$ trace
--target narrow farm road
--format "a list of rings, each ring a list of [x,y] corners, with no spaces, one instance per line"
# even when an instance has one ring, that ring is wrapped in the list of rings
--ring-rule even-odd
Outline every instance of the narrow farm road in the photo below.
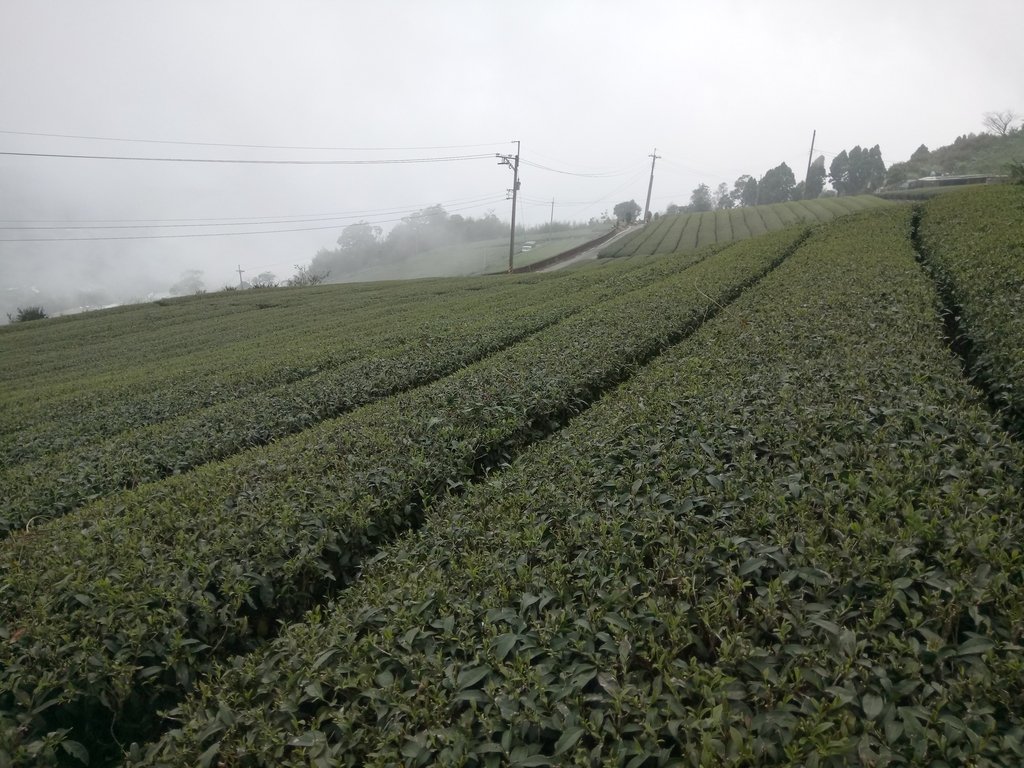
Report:
[[[619,239],[634,231],[634,225],[625,229],[620,233],[600,245],[586,251],[568,260],[550,266],[536,271],[541,272],[548,272],[558,270],[588,260],[592,260],[596,259],[599,251],[613,243]]]

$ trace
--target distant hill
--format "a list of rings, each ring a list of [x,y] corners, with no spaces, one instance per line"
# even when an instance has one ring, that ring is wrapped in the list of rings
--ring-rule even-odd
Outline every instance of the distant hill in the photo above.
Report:
[[[999,136],[988,134],[972,134],[959,136],[952,144],[931,150],[922,144],[907,161],[893,164],[887,171],[886,186],[899,184],[908,180],[931,176],[978,174],[1005,174],[1007,165],[1013,161],[1024,161],[1024,130],[1018,130],[1006,136]]]
[[[844,197],[824,197],[811,200],[742,207],[712,211],[663,215],[630,235],[614,242],[598,253],[601,258],[663,254],[692,250],[712,244],[722,244],[778,230],[800,223],[814,223],[828,221],[838,216],[888,204],[877,197],[864,195]]]
[[[446,276],[464,276],[506,271],[509,259],[509,226],[490,211],[478,218],[449,213],[440,205],[433,205],[405,217],[386,234],[379,225],[363,221],[346,226],[337,240],[337,248],[320,250],[312,260],[311,272],[328,276],[329,282],[346,282]],[[525,230],[517,227],[514,260],[516,266],[524,266],[583,244],[609,231],[611,224],[593,220],[588,224],[551,221]]]
[[[387,253],[383,249],[371,258],[351,258],[343,251],[323,251],[313,260],[313,271],[329,272],[328,282],[361,282],[383,280],[467,276],[504,272],[508,269],[509,241],[506,233],[501,237],[441,245],[410,253]],[[610,224],[596,224],[589,227],[579,227],[543,232],[518,232],[514,258],[515,267],[520,267],[537,262],[590,241],[611,230]]]

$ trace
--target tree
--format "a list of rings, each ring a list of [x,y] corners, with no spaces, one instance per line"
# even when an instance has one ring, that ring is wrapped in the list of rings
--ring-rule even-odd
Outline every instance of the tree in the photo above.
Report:
[[[406,218],[421,226],[443,226],[449,219],[449,215],[441,204],[435,204],[424,209],[418,213],[411,217]]]
[[[880,146],[876,143],[867,153],[863,160],[864,164],[863,178],[865,179],[865,192],[872,192],[882,186],[884,183],[886,171],[886,167],[881,154]]]
[[[795,181],[794,173],[784,161],[778,166],[767,171],[758,184],[758,195],[757,200],[758,204],[768,204],[785,202],[791,199]]]
[[[483,216],[477,219],[470,217],[466,219],[463,227],[464,237],[467,241],[490,239],[501,237],[507,233],[508,225],[500,220],[493,210],[488,210]],[[452,216],[453,221],[456,216]]]
[[[714,206],[711,191],[707,184],[701,183],[692,191],[690,203],[686,210],[693,212],[704,212],[713,210]]]
[[[722,182],[717,187],[714,194],[714,201],[716,210],[724,210],[733,208],[735,203],[729,193],[728,187],[726,183]]]
[[[327,278],[330,272],[315,272],[311,266],[295,265],[296,274],[286,282],[287,285],[293,287],[312,286],[322,284]]]
[[[880,148],[877,144],[870,149],[862,149],[858,144],[848,153],[844,150],[834,158],[830,166],[830,181],[839,195],[853,195],[864,194],[875,190],[885,182],[886,168],[881,155]]]
[[[171,295],[178,296],[200,293],[204,290],[203,273],[201,270],[186,270],[182,274],[180,279],[170,287],[169,291]]]
[[[758,187],[758,183],[756,179],[749,175],[742,175],[735,181],[731,196],[736,204],[740,206],[752,206],[757,204]]]
[[[401,222],[392,228],[385,241],[386,250],[400,258],[431,249],[447,239],[446,232],[447,213],[441,205],[434,205],[416,212],[403,218]]]
[[[641,212],[641,208],[633,199],[621,202],[614,206],[613,211],[616,219],[627,224],[632,224],[637,218]]]
[[[1012,132],[1013,124],[1017,120],[1018,116],[1011,110],[986,112],[983,119],[983,124],[992,134],[1000,136],[1007,136]]]
[[[8,313],[6,314],[10,323],[20,322],[25,322],[35,320],[43,319],[47,318],[47,314],[42,306],[30,306],[24,308],[18,307],[15,317]]]
[[[256,276],[250,283],[250,288],[273,288],[278,286],[278,282],[275,274],[269,271],[265,271]]]
[[[829,178],[832,185],[838,194],[846,194],[846,190],[848,185],[850,162],[848,152],[844,149],[837,155],[833,159],[829,167]]]
[[[926,161],[930,156],[930,151],[926,145],[922,143],[914,152],[910,157],[910,162],[918,163]]]
[[[380,226],[370,224],[364,221],[346,226],[336,241],[341,251],[371,251],[380,246],[382,231]]]
[[[850,194],[862,194],[871,192],[884,184],[886,168],[882,159],[879,144],[869,149],[862,149],[855,147],[850,154],[850,178],[855,191]]]
[[[1010,182],[1015,184],[1024,185],[1024,161],[1012,161],[1007,164],[1006,168]]]
[[[819,197],[824,188],[826,176],[825,163],[825,158],[822,154],[811,164],[802,195],[799,199],[813,199]]]

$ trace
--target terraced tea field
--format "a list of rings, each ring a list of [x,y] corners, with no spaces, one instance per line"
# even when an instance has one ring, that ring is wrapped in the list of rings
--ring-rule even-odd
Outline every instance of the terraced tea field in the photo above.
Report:
[[[199,297],[3,328],[0,428],[0,765],[158,766],[951,764],[1008,765],[1024,762],[1024,449],[1020,442],[1024,189],[1000,187],[943,196],[917,206],[892,205],[667,257],[636,256],[550,274],[258,291]]]
[[[840,216],[890,204],[876,196],[864,195],[847,197],[823,198],[699,213],[685,213],[664,215],[600,251],[599,257],[606,258],[640,255],[667,254],[693,250],[714,244],[724,244],[800,224],[813,224],[829,221]]]

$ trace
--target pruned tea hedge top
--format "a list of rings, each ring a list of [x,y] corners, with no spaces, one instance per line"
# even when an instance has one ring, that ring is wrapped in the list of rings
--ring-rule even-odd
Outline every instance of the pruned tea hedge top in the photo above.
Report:
[[[421,503],[471,482],[476,475],[498,468],[526,444],[545,435],[671,343],[692,330],[784,258],[804,234],[796,230],[722,251],[662,279],[592,305],[500,352],[429,385],[375,403],[269,446],[110,498],[0,543],[0,578],[6,589],[0,609],[0,632],[17,639],[0,650],[0,713],[0,737],[39,745],[66,723],[74,724],[71,740],[103,739],[113,729],[123,742],[151,729],[158,707],[182,693],[221,656],[258,645],[275,621],[291,619],[355,576],[361,561],[419,519]],[[664,265],[652,265],[652,272],[665,275]]]
[[[696,213],[666,214],[601,250],[600,258],[675,253],[694,249],[717,243],[726,243],[759,235],[797,224],[824,222],[845,214],[891,204],[873,196],[827,198]]]
[[[25,471],[19,494],[44,510],[52,478],[70,477],[69,488],[109,483],[103,495],[61,518],[32,520],[0,544],[0,765],[193,765],[393,765],[1024,764],[1024,584],[1020,579],[1024,533],[1024,449],[967,379],[945,345],[934,283],[940,251],[958,285],[985,284],[999,312],[973,312],[967,325],[1011,374],[1021,357],[995,336],[1012,338],[1014,229],[993,224],[989,208],[889,208],[836,219],[805,233],[777,233],[686,257],[623,259],[589,270],[516,280],[426,281],[338,292],[336,308],[367,333],[367,345],[330,344],[331,329],[302,314],[331,295],[314,292],[262,328],[317,339],[315,354],[268,354],[264,366],[219,366],[214,353],[172,347],[205,383],[251,381],[246,394],[160,417],[141,429],[117,427],[100,438],[103,403],[67,420],[100,451],[75,474],[59,461],[88,454],[39,452],[10,471]],[[29,366],[0,386],[6,437],[31,427],[36,441],[61,440],[61,420],[30,404],[30,393],[72,414],[73,390],[136,393],[135,408],[161,392],[159,362],[142,350],[118,383],[111,362],[44,354],[32,368],[30,346],[48,337],[45,329],[0,333],[0,344]],[[659,238],[701,243],[782,226],[798,214],[782,205],[711,220],[689,217],[660,223]],[[120,321],[146,316],[121,311],[52,324],[55,346],[71,349],[91,332],[132,338]],[[210,325],[233,335],[230,305],[197,297],[163,307],[181,330]],[[160,454],[183,472],[119,492],[109,479]],[[189,433],[234,454],[225,460],[190,466]],[[259,383],[255,371],[324,363],[292,380]],[[265,435],[265,447],[230,440],[238,428]],[[959,304],[980,306],[983,293],[958,287]],[[1007,278],[973,269],[995,255]],[[250,307],[243,316],[265,318],[280,307]],[[914,243],[925,244],[926,273],[915,260]],[[237,331],[233,349],[256,349]]]
[[[1017,185],[996,185],[938,196],[922,206],[917,235],[924,257],[935,273],[951,306],[945,308],[956,318],[956,329],[971,373],[985,389],[997,407],[1003,409],[1007,424],[1019,435],[1024,436],[1024,189]]]
[[[175,713],[181,723],[156,744],[132,751],[130,765],[527,765],[1020,764],[1024,757],[1021,548],[1024,537],[1024,455],[982,407],[943,344],[932,287],[915,263],[908,236],[909,210],[845,220],[823,231],[757,286],[554,438],[532,448],[508,471],[433,509],[419,532],[384,549],[353,588],[258,652],[224,667]]]

